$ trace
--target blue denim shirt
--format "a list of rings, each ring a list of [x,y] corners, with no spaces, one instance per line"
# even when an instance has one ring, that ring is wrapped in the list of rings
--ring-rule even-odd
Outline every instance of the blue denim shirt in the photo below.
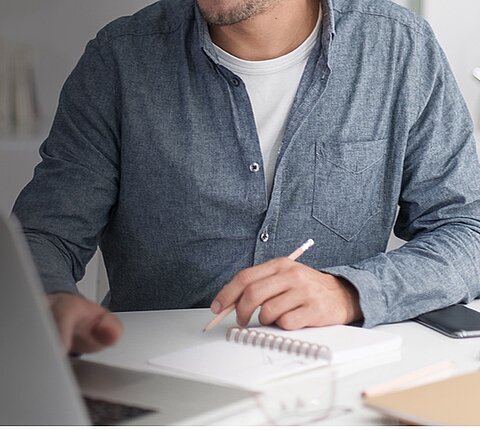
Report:
[[[23,225],[47,292],[74,291],[99,243],[105,260],[111,289],[105,303],[113,311],[142,310],[209,306],[213,297],[240,269],[288,254],[309,237],[317,243],[300,261],[319,270],[346,278],[358,289],[365,326],[403,320],[432,309],[475,298],[480,292],[480,174],[471,120],[444,55],[425,20],[385,0],[323,0],[322,32],[304,73],[289,118],[278,159],[271,198],[267,198],[263,169],[250,171],[250,164],[263,163],[251,105],[243,81],[218,63],[207,28],[192,0],[162,0],[130,17],[122,18],[105,27],[89,45],[64,87],[51,133],[40,149],[43,160],[13,210]],[[393,226],[397,235],[409,242],[399,250],[384,253]]]

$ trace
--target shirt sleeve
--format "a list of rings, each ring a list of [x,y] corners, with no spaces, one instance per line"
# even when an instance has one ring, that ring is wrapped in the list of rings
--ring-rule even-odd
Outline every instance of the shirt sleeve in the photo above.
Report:
[[[16,201],[13,212],[22,225],[46,293],[65,291],[77,293],[76,284],[84,275],[86,265],[96,251],[98,239],[107,223],[117,200],[119,172],[119,122],[120,98],[113,58],[107,49],[101,49],[108,43],[100,33],[95,40],[90,41],[83,55],[62,89],[58,108],[50,134],[40,148],[41,162],[35,169],[33,179],[23,190]]]
[[[378,324],[406,320],[428,311],[448,306],[455,303],[471,301],[480,295],[480,170],[474,138],[472,121],[443,52],[435,39],[430,27],[426,26],[425,31],[418,34],[416,58],[418,65],[418,116],[410,130],[404,162],[402,189],[399,202],[400,210],[394,230],[397,236],[409,242],[402,247],[393,251],[377,255],[353,265],[329,268],[325,272],[345,278],[357,288],[364,317],[364,325],[369,328]]]

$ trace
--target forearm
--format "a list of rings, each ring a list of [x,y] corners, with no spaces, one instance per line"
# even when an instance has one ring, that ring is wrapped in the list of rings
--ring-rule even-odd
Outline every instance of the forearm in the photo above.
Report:
[[[399,249],[373,257],[350,266],[342,266],[325,269],[325,272],[347,279],[358,290],[365,327],[371,327],[379,324],[405,320],[425,312],[463,301],[469,301],[480,295],[480,221],[472,222],[468,224],[458,223],[447,224],[428,233],[420,235]]]

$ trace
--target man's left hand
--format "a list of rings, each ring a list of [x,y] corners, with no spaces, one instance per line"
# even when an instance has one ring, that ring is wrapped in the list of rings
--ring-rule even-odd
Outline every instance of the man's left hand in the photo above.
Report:
[[[286,257],[282,257],[241,271],[220,291],[214,300],[211,307],[212,312],[217,314],[231,304],[236,303],[237,323],[241,326],[246,326],[257,307],[262,306],[259,316],[260,324],[269,325],[274,323],[285,330],[293,330],[305,327],[314,327],[341,324],[346,324],[363,319],[357,291],[348,281],[316,270]]]

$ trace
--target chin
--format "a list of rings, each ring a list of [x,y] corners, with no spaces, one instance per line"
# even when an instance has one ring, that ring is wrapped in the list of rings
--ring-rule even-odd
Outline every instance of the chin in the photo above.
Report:
[[[248,2],[248,0],[196,0],[198,5],[200,9],[203,13],[214,14],[220,14],[227,13],[236,9],[244,3]]]
[[[203,16],[208,23],[214,25],[231,25],[250,18],[266,8],[264,6],[273,0],[197,0],[198,6]]]

